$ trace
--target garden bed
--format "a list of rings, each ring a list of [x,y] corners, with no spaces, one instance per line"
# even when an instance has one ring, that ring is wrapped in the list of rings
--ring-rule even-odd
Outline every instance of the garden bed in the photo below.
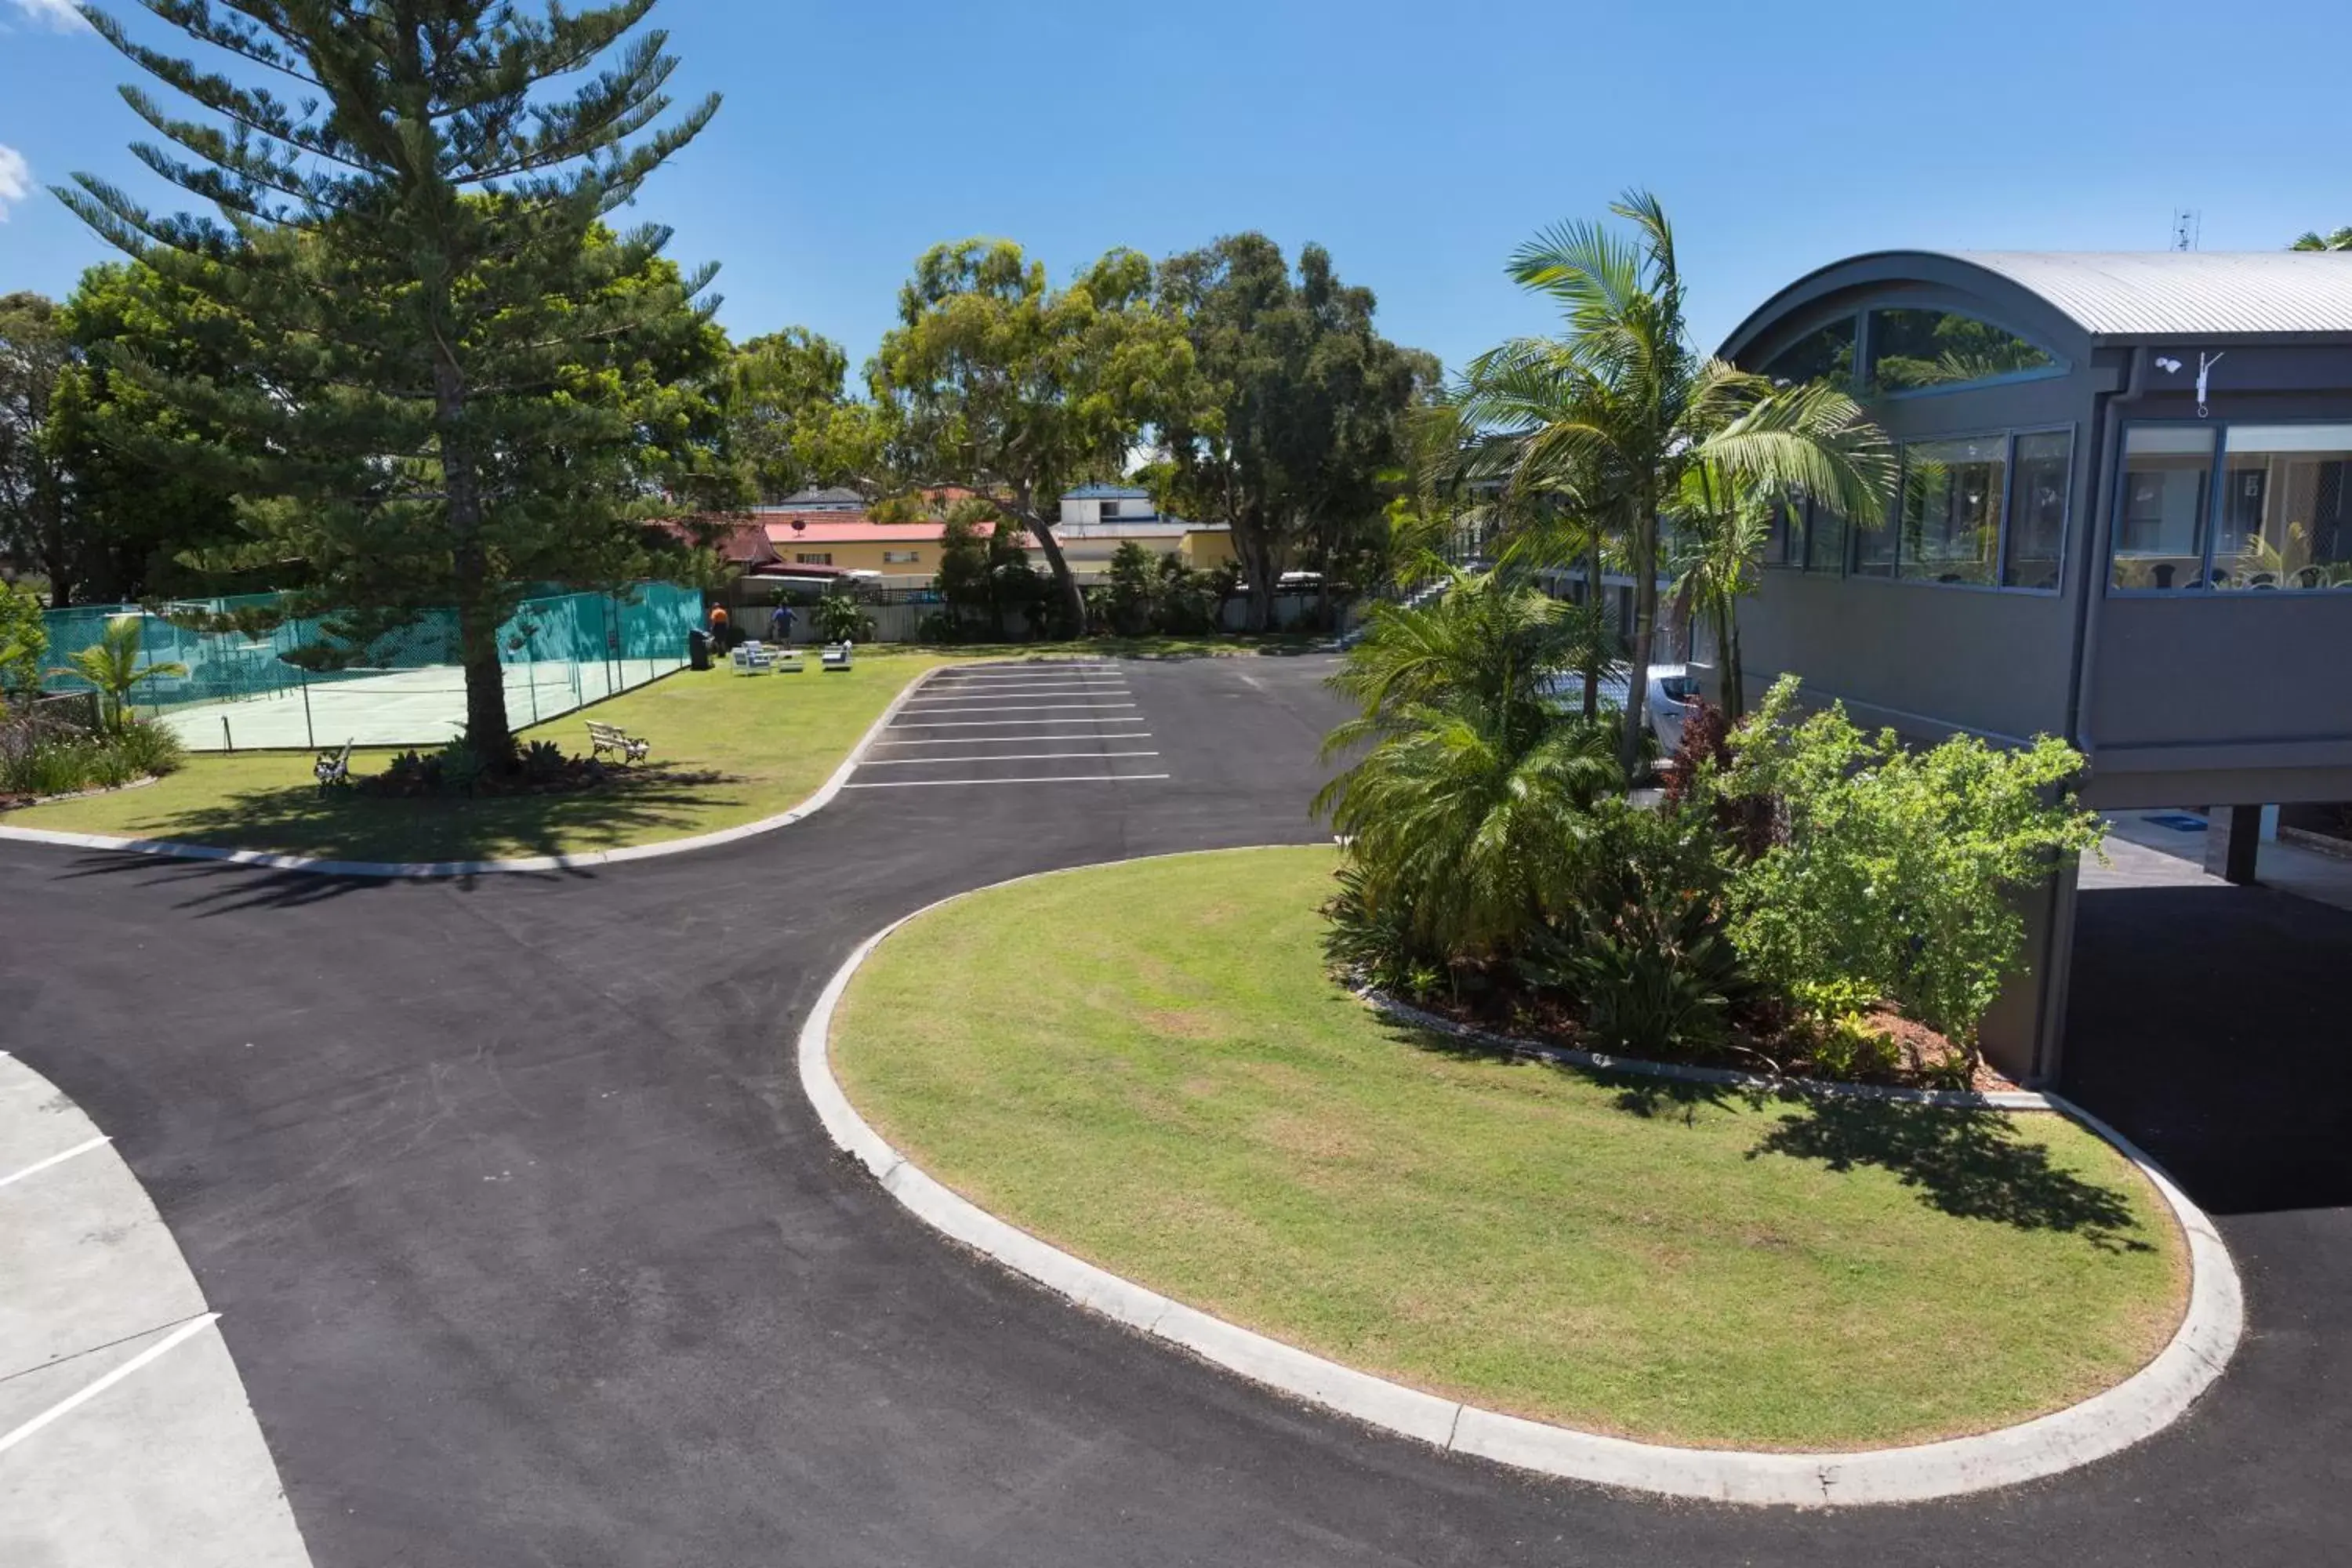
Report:
[[[883,944],[853,982],[835,1027],[835,1068],[857,1110],[916,1164],[992,1213],[1096,1264],[1214,1315],[1372,1373],[1485,1406],[1599,1432],[1720,1447],[1853,1449],[1986,1431],[2076,1402],[2145,1365],[2178,1324],[2186,1288],[2185,1247],[2158,1194],[2115,1151],[2067,1119],[1842,1097],[1783,1096],[1523,1061],[1378,1017],[1328,974],[1318,946],[1332,852],[1305,848],[1181,857],[1045,878],[973,896],[921,918]],[[1008,931],[1055,931],[1051,963],[1006,965]]]

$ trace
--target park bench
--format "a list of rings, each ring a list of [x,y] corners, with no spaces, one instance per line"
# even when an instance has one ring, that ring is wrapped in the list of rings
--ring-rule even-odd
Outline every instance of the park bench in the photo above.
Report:
[[[323,794],[331,787],[349,783],[349,763],[354,740],[348,739],[339,752],[320,752],[314,763],[314,773],[320,792]]]
[[[852,642],[845,640],[842,642],[825,645],[821,653],[821,668],[826,672],[847,671],[852,668]]]
[[[608,752],[618,753],[625,762],[632,763],[644,760],[649,752],[650,740],[630,736],[617,726],[589,720],[587,725],[592,742],[592,758],[601,758]]]

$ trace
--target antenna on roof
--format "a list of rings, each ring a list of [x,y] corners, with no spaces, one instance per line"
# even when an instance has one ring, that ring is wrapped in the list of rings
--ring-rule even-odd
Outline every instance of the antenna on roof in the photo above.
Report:
[[[2177,207],[2173,214],[2171,249],[2177,252],[2197,251],[2201,237],[2201,210]]]

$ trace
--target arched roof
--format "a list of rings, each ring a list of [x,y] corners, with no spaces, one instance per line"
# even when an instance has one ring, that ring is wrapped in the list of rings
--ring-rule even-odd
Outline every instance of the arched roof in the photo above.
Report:
[[[1734,358],[1784,318],[1830,296],[1882,286],[1922,283],[1980,296],[1999,316],[2005,301],[2015,316],[2053,315],[2092,340],[2117,342],[2183,337],[2309,339],[2352,333],[2352,252],[1973,252],[1885,251],[1855,256],[1816,270],[1789,285],[1748,317],[1725,342],[1723,353]]]

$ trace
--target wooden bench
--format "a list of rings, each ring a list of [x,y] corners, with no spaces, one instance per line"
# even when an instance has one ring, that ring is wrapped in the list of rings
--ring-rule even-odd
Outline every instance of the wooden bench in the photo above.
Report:
[[[632,737],[617,726],[589,720],[587,725],[592,742],[592,758],[601,758],[609,752],[617,753],[625,763],[634,763],[644,760],[649,752],[650,742],[646,739]]]
[[[349,762],[355,740],[348,739],[339,752],[320,752],[314,763],[314,773],[320,792],[323,794],[332,787],[349,784]]]
[[[823,647],[820,657],[822,669],[827,672],[846,671],[852,668],[853,642],[845,640],[839,643],[828,644]]]

